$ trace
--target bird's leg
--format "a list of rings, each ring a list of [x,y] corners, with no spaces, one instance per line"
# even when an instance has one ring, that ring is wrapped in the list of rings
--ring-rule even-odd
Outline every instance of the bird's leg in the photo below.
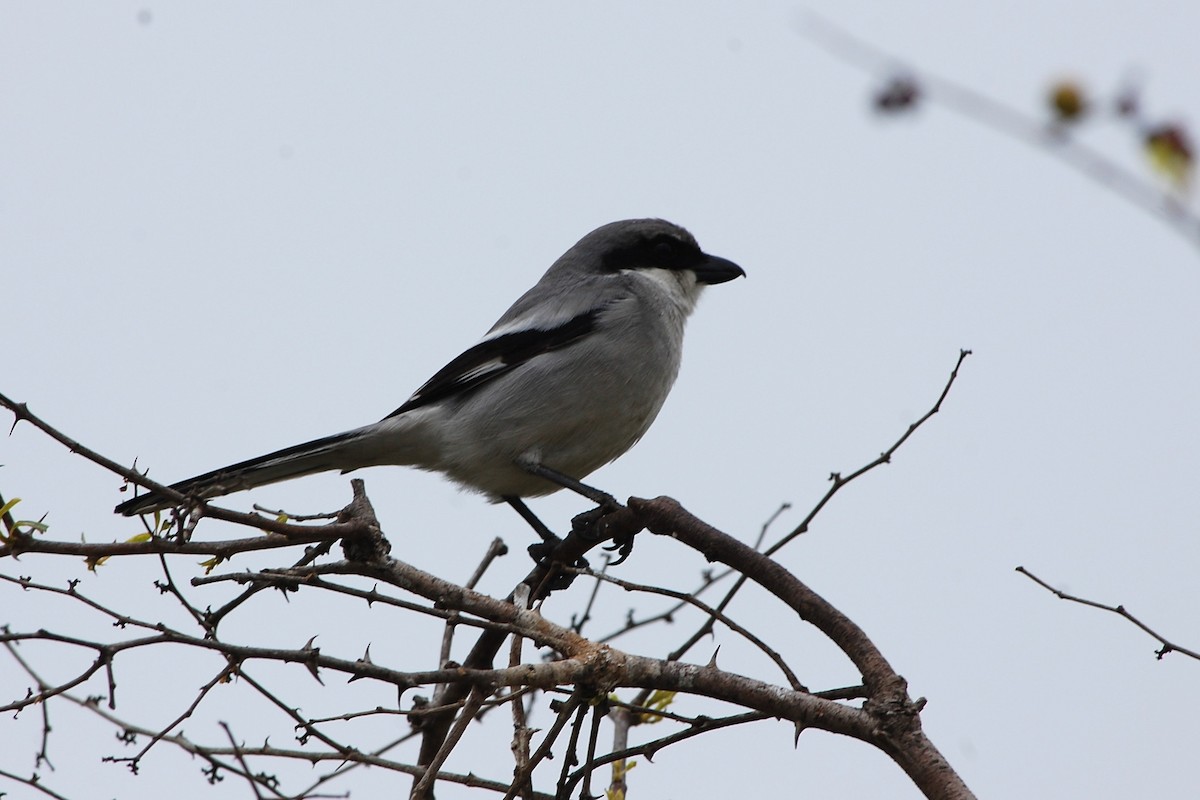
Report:
[[[553,556],[557,548],[562,544],[563,540],[551,531],[528,507],[518,496],[505,496],[501,498],[506,502],[536,531],[543,541],[529,546],[527,551],[532,559],[539,564]],[[552,591],[565,588],[573,581],[574,575],[555,570],[551,575],[549,589]],[[589,565],[586,559],[580,556],[572,566],[585,570]]]
[[[501,498],[507,503],[527,522],[542,539],[544,546],[553,546],[560,542],[561,538],[548,528],[528,507],[518,496],[509,495]]]
[[[572,519],[572,533],[594,542],[613,537],[614,543],[610,549],[619,551],[620,558],[614,564],[622,563],[631,553],[634,536],[641,526],[634,530],[621,530],[621,525],[615,533],[609,526],[610,513],[627,511],[612,495],[585,484],[567,475],[536,461],[518,461],[519,466],[528,473],[575,492],[597,504],[597,508],[581,513]],[[504,497],[508,502],[542,535],[544,542],[530,547],[530,554],[536,561],[546,556],[553,545],[543,532],[548,530],[518,498]]]
[[[623,506],[611,495],[581,482],[543,464],[533,461],[520,463],[521,467],[528,472],[579,494],[597,503],[597,508],[581,513],[572,519],[572,532],[595,541],[612,536],[615,544],[609,549],[619,551],[619,559],[613,564],[621,564],[631,553],[635,531],[629,531],[613,535],[609,533],[605,517],[612,513],[624,510]]]
[[[521,468],[533,475],[540,477],[563,488],[569,489],[609,510],[615,510],[621,507],[614,497],[607,493],[585,484],[565,474],[539,463],[533,462],[520,463]]]

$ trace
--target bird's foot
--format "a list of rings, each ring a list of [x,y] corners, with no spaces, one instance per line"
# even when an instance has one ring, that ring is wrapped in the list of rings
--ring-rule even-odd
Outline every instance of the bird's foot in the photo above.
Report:
[[[572,519],[572,532],[576,535],[594,542],[612,539],[612,544],[604,549],[616,552],[620,555],[611,565],[622,564],[631,554],[635,537],[644,527],[633,513],[626,507],[612,500],[610,504],[603,504],[594,509],[580,514]]]
[[[569,587],[578,573],[576,570],[587,570],[590,566],[588,560],[582,556],[575,557],[572,564],[567,565],[563,558],[558,557],[564,541],[556,536],[554,541],[544,541],[528,546],[527,551],[536,564],[547,569],[546,589],[551,592],[560,590]],[[563,570],[563,565],[571,567]]]

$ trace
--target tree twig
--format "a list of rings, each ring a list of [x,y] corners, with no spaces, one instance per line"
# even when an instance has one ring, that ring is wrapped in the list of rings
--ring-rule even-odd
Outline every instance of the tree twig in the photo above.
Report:
[[[1060,599],[1066,601],[1098,609],[1118,615],[1137,627],[1160,643],[1160,648],[1155,651],[1156,657],[1160,660],[1170,653],[1176,652],[1200,661],[1200,652],[1176,644],[1157,632],[1128,611],[1124,605],[1110,605],[1070,594],[1054,587],[1022,566],[1017,566],[1014,571],[1022,574]]]

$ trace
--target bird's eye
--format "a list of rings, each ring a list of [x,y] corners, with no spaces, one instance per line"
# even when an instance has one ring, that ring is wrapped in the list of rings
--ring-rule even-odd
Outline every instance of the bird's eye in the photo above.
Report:
[[[673,243],[668,240],[659,240],[654,246],[653,251],[656,258],[661,261],[668,262],[672,261],[676,254],[676,249]]]

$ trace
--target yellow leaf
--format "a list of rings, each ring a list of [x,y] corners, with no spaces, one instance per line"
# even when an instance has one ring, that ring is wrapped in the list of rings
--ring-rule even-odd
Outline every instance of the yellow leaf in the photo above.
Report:
[[[205,574],[209,574],[219,565],[225,560],[221,557],[215,555],[213,558],[200,562],[200,566],[205,567]]]
[[[0,506],[0,516],[9,513],[11,509],[21,502],[21,498],[15,497]]]
[[[1189,184],[1194,163],[1193,151],[1187,132],[1178,124],[1163,124],[1145,132],[1144,145],[1152,166],[1175,184],[1177,188],[1186,188]]]
[[[659,711],[663,711],[671,705],[678,693],[673,691],[656,690],[650,697],[645,704],[646,707]],[[662,716],[657,714],[643,713],[641,716],[641,722],[645,724],[653,724],[662,720]]]

